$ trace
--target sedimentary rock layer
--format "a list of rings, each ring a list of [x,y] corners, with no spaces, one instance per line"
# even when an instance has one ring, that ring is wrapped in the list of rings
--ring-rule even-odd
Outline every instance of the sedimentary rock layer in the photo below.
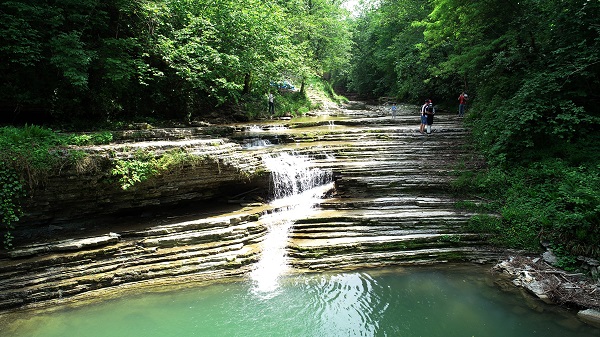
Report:
[[[157,131],[150,136],[140,133],[129,139],[123,133],[116,144],[85,148],[99,164],[97,170],[62,172],[51,177],[27,204],[22,233],[46,231],[43,242],[37,243],[16,240],[17,247],[0,258],[0,310],[62,302],[123,288],[151,284],[171,284],[246,275],[261,256],[261,244],[269,228],[262,220],[275,207],[256,199],[249,200],[239,196],[254,189],[268,190],[268,179],[260,157],[265,153],[283,151],[310,157],[315,167],[333,171],[335,189],[308,215],[299,217],[292,226],[287,245],[288,261],[294,271],[336,269],[405,264],[422,264],[452,261],[485,261],[497,257],[485,244],[485,237],[464,230],[464,225],[474,214],[456,209],[454,197],[448,192],[456,164],[466,155],[465,132],[456,116],[437,115],[433,135],[423,135],[418,132],[419,117],[414,107],[403,107],[398,117],[393,119],[382,109],[372,107],[334,111],[335,117],[300,123],[290,121],[265,124],[258,131],[248,132],[248,128],[237,126],[218,137],[204,135],[198,128]],[[139,149],[151,150],[157,155],[171,149],[181,149],[205,159],[195,166],[186,166],[157,176],[125,191],[111,181],[107,169],[115,159],[130,157]],[[159,210],[192,201],[197,202],[197,212],[161,217]],[[246,149],[239,144],[247,137],[277,140],[279,145],[257,149]],[[239,203],[222,211],[208,203],[225,196]]]

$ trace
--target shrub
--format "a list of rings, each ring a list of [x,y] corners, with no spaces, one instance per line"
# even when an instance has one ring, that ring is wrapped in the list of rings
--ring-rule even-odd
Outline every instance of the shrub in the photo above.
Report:
[[[565,261],[574,255],[584,255],[596,258],[600,257],[600,192],[600,165],[596,163],[587,165],[571,166],[566,161],[554,158],[547,158],[546,160],[536,161],[524,166],[515,165],[510,171],[497,168],[476,173],[468,172],[456,182],[455,188],[464,192],[476,194],[491,201],[489,204],[496,205],[495,211],[502,216],[497,219],[481,217],[473,217],[469,225],[470,229],[495,234],[492,240],[496,243],[513,248],[536,250],[540,248],[540,240],[549,241],[553,246],[560,247]]]
[[[8,127],[0,127],[0,207],[2,224],[6,230],[4,234],[4,247],[9,249],[12,245],[12,235],[10,231],[21,215],[20,200],[26,193],[26,185],[31,189],[39,183],[59,161],[62,153],[58,148],[64,143],[62,138],[51,130],[36,126],[26,126],[22,128]]]
[[[177,149],[168,151],[158,158],[151,152],[147,152],[140,150],[136,151],[132,159],[128,160],[116,160],[114,168],[112,170],[112,175],[118,177],[119,184],[123,190],[127,190],[136,184],[146,180],[158,174],[175,169],[181,168],[187,165],[194,165],[206,158],[199,157],[188,153],[182,149]]]
[[[119,177],[119,182],[123,190],[127,190],[135,184],[141,182],[158,173],[157,165],[157,161],[152,152],[146,152],[139,150],[134,154],[133,160],[118,160],[115,162],[115,166],[112,171],[112,175]]]
[[[14,223],[18,221],[22,213],[20,206],[20,198],[25,197],[25,191],[23,183],[20,177],[14,170],[9,167],[3,165],[0,168],[0,212],[1,216],[0,220],[5,230],[3,244],[4,248],[10,248],[12,245],[12,241],[13,237],[11,231],[14,227]]]
[[[113,133],[106,131],[104,132],[99,132],[88,134],[71,135],[66,140],[68,144],[77,145],[79,146],[90,145],[109,144],[113,139]]]

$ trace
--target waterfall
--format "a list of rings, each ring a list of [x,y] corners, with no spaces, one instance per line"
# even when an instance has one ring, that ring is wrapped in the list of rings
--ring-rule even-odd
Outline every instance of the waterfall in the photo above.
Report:
[[[315,167],[308,156],[288,153],[283,153],[276,155],[267,155],[263,156],[263,161],[265,165],[271,172],[271,193],[275,199],[299,196],[304,192],[332,181],[332,175],[331,171],[325,171],[317,167]]]
[[[274,296],[279,286],[278,281],[280,276],[284,274],[288,268],[285,249],[287,245],[289,232],[295,220],[307,216],[325,193],[333,188],[332,172],[315,167],[308,156],[303,156],[295,154],[283,153],[275,155],[263,155],[263,161],[271,173],[271,189],[274,199],[270,204],[280,210],[265,216],[260,220],[265,222],[268,232],[262,243],[262,251],[261,256],[250,276],[254,284],[253,291],[262,296]]]
[[[246,139],[242,145],[243,149],[258,149],[267,147],[272,146],[271,142],[267,139],[253,138],[251,139]]]

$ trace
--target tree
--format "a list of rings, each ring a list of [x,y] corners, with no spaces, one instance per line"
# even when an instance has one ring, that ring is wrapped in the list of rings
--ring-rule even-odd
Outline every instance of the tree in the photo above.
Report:
[[[319,76],[326,80],[332,80],[332,74],[339,72],[348,67],[350,56],[351,34],[347,18],[348,12],[341,7],[343,1],[335,0],[297,0],[289,2],[283,2],[289,17],[287,24],[291,31],[292,43],[299,49],[292,63],[297,65],[291,74],[300,78],[302,83],[300,91],[304,90],[305,79],[313,75]]]
[[[296,1],[262,0],[237,1],[229,0],[202,1],[198,0],[135,1],[127,0],[62,0],[51,2],[43,0],[13,0],[0,3],[0,51],[5,55],[0,62],[4,81],[0,82],[0,105],[6,123],[30,113],[21,120],[42,122],[41,116],[50,117],[55,121],[95,124],[122,119],[134,120],[144,117],[190,119],[192,115],[206,113],[216,109],[226,110],[243,99],[253,99],[267,90],[271,82],[287,76],[302,77],[314,74],[325,76],[346,66],[349,47],[348,30],[339,0],[300,0]]]
[[[365,11],[355,22],[352,66],[348,85],[350,90],[355,90],[363,96],[383,96],[392,95],[402,99],[414,101],[428,95],[429,87],[426,82],[430,77],[427,63],[421,57],[422,51],[419,47],[424,43],[423,27],[415,24],[425,18],[429,11],[429,7],[423,1],[407,0],[382,0],[370,10]]]

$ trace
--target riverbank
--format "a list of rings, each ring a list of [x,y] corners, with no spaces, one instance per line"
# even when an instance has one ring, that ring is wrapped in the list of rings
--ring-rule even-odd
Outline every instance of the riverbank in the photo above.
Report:
[[[501,261],[491,269],[495,272],[507,275],[511,278],[513,286],[522,288],[546,303],[560,305],[578,311],[579,318],[587,323],[600,328],[600,284],[585,274],[573,272],[567,272],[553,266],[542,256],[516,255],[511,255]],[[594,268],[597,268],[597,261],[592,263]]]

